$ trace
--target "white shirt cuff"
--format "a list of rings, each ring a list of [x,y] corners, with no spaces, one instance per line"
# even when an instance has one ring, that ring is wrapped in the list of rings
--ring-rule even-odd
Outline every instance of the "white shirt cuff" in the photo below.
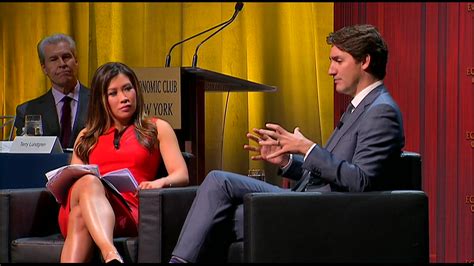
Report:
[[[290,154],[289,162],[284,166],[280,168],[282,169],[280,170],[284,171],[289,168],[289,167],[291,164],[293,160],[293,154]]]
[[[315,144],[317,143],[313,144],[307,152],[304,157],[304,159],[305,161],[307,157],[317,144]]]

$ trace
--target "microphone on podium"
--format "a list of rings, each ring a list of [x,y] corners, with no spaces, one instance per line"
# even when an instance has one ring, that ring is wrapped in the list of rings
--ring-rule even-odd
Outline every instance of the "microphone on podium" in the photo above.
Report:
[[[172,51],[176,46],[181,44],[185,42],[201,35],[212,30],[225,24],[228,23],[228,20],[206,30],[196,34],[183,40],[176,43],[171,47],[166,57],[165,66],[165,67],[169,67],[170,66],[171,58],[171,53]],[[242,5],[243,7],[243,4]]]
[[[244,4],[242,3],[244,2],[237,2],[235,6],[235,10],[233,16],[227,21],[223,23],[224,25],[219,29],[205,39],[196,47],[195,52],[193,56],[192,67],[196,67],[197,65],[197,55],[199,47],[205,42],[219,32],[229,25],[234,21],[238,14],[242,9]]]
[[[192,36],[183,40],[179,42],[174,44],[170,49],[166,57],[165,66],[165,67],[169,67],[170,65],[171,57],[171,53],[175,46],[176,47],[178,45],[183,43],[194,38],[212,30],[227,23],[227,21],[226,21],[208,29]]]

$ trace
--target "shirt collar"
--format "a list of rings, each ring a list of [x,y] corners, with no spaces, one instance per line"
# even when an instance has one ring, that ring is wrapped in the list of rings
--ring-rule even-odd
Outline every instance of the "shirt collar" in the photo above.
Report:
[[[79,96],[80,84],[78,80],[73,91],[67,95],[77,102],[79,101]],[[52,93],[55,100],[55,104],[57,104],[64,98],[65,94],[53,88],[52,89]]]
[[[368,86],[355,96],[351,101],[351,102],[355,109],[370,92],[380,85],[383,84],[382,80],[379,80],[375,82]]]

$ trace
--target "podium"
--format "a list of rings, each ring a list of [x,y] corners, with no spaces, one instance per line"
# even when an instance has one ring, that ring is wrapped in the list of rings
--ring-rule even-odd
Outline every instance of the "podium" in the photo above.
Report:
[[[181,151],[192,153],[195,156],[188,165],[189,169],[190,185],[199,185],[205,177],[205,92],[272,92],[276,91],[276,87],[257,83],[216,72],[195,67],[179,67],[149,68],[139,67],[134,69],[144,93],[145,108],[145,112],[152,116],[156,116],[168,121],[173,128],[177,136]]]
[[[275,92],[277,87],[261,84],[197,67],[181,67],[181,116],[182,124],[181,129],[176,129],[175,131],[179,141],[181,150],[195,154],[195,158],[191,161],[189,169],[190,185],[200,185],[205,177],[205,96],[205,92]]]

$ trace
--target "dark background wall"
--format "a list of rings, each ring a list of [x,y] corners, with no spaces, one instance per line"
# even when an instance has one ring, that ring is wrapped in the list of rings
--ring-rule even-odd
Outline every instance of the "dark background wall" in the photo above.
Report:
[[[430,241],[430,262],[472,262],[474,258],[473,249],[474,173],[474,54],[474,3],[334,3],[334,31],[346,25],[367,23],[375,25],[386,39],[389,47],[389,57],[388,70],[385,83],[402,110],[406,137],[406,150],[419,152],[422,156],[423,172],[423,190],[429,195]],[[334,115],[335,125],[349,100],[335,93]]]

